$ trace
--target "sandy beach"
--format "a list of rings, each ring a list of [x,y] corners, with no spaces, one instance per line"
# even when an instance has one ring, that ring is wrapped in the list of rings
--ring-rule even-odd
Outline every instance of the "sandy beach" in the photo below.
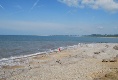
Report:
[[[12,64],[5,64],[1,66],[0,71],[0,80],[118,80],[118,58],[118,44],[114,43],[93,43],[89,44],[79,44],[72,47],[68,47],[67,49],[61,50],[61,52],[54,52],[47,54],[41,54],[33,56],[22,58],[14,59]]]

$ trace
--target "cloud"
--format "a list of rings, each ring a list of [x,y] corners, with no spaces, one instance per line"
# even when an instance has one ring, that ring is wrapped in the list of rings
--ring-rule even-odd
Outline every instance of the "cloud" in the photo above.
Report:
[[[118,11],[118,2],[117,2],[114,0],[58,0],[58,1],[67,5],[71,7],[76,7],[83,8],[88,7],[94,9],[102,9],[107,11],[114,12]]]
[[[1,4],[0,6],[3,10],[4,8]]]
[[[33,9],[37,4],[39,1],[40,0],[37,0],[33,5],[30,10],[30,11],[33,10]]]
[[[71,6],[74,7],[78,7],[79,0],[58,0],[58,1],[63,3],[66,4],[71,7]]]

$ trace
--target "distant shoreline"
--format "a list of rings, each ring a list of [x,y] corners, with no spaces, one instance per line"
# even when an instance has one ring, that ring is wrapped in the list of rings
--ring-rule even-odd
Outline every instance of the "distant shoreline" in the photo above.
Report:
[[[111,38],[118,38],[118,34],[93,34],[89,35],[85,35],[83,36],[92,37],[98,37]]]
[[[118,37],[98,37],[101,38],[118,38]]]
[[[105,36],[83,36],[85,37],[89,37],[100,38],[118,38],[118,37],[111,37],[107,36],[109,37]]]

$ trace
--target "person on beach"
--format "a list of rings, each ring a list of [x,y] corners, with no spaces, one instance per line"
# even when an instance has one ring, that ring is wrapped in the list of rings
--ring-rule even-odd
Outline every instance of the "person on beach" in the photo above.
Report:
[[[61,52],[61,49],[59,48],[58,47],[58,51]]]

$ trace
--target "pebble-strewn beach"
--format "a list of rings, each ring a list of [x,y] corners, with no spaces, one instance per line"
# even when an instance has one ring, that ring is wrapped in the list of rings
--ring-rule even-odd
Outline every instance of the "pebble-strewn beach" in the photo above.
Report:
[[[39,55],[22,58],[14,59],[12,65],[10,64],[5,64],[1,66],[0,71],[0,80],[118,80],[118,58],[118,44],[114,43],[93,43],[89,44],[79,44],[75,46],[71,47],[66,48],[68,49],[63,50],[60,52],[54,52],[47,54],[41,54]]]

